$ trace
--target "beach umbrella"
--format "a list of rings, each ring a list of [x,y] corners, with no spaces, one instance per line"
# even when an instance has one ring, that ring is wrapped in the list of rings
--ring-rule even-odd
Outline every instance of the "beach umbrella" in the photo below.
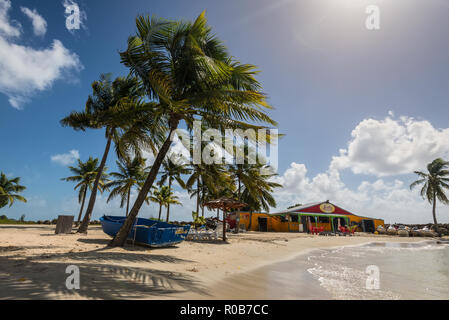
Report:
[[[227,212],[233,209],[239,209],[248,206],[247,204],[233,199],[231,198],[221,197],[221,198],[209,201],[204,204],[207,207],[211,209],[221,209],[223,212],[223,241],[226,241],[226,220]]]

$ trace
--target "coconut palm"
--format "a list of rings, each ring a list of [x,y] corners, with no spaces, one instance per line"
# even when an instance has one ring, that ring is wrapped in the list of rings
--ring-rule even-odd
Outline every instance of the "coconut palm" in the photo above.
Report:
[[[172,191],[172,184],[174,179],[179,184],[181,188],[187,188],[181,176],[191,173],[190,169],[186,165],[173,162],[169,159],[167,159],[162,164],[163,168],[160,179],[160,185],[163,185],[168,179],[168,186],[170,191]],[[170,209],[170,202],[167,205],[167,220],[169,219]]]
[[[154,119],[152,115],[155,103],[143,103],[140,98],[142,92],[140,84],[136,78],[128,77],[121,77],[111,80],[111,74],[101,75],[99,81],[93,82],[92,87],[93,93],[89,96],[84,112],[73,112],[67,117],[61,120],[62,126],[70,126],[76,130],[97,129],[104,129],[107,142],[92,191],[83,221],[77,232],[86,233],[95,203],[99,181],[105,166],[112,142],[114,141],[117,154],[119,158],[125,156],[130,150],[140,155],[140,148],[144,146],[150,148],[154,151],[157,150],[157,140],[164,131],[163,126],[159,127],[154,125]]]
[[[207,189],[212,193],[216,192],[216,187],[220,185],[217,181],[218,178],[221,173],[220,171],[220,167],[215,165],[197,164],[193,164],[191,167],[191,176],[187,179],[186,186],[189,191],[191,198],[196,196],[196,212],[200,213],[199,212],[202,201],[203,196]]]
[[[247,171],[249,183],[244,184],[243,189],[241,196],[242,201],[249,205],[247,209],[251,211],[258,211],[263,210],[269,213],[270,207],[276,207],[276,202],[272,194],[275,188],[280,188],[283,186],[275,182],[271,181],[277,174],[263,175],[260,172],[261,165],[249,165],[255,167],[251,170]]]
[[[172,136],[182,120],[188,129],[192,131],[194,120],[200,119],[205,127],[219,129],[222,133],[226,129],[259,129],[267,127],[258,124],[277,125],[263,110],[271,108],[266,101],[266,96],[260,91],[261,86],[254,76],[256,71],[254,66],[239,63],[230,56],[222,42],[213,35],[203,12],[194,22],[174,21],[139,16],[136,21],[137,35],[129,37],[127,50],[121,53],[122,63],[129,68],[131,73],[142,81],[149,99],[158,102],[158,115],[168,123],[168,133],[164,142],[158,152],[151,170],[131,210],[128,218],[110,244],[114,246],[123,246],[143,203],[155,180],[163,160],[166,156],[172,143]]]
[[[248,207],[242,209],[245,210],[250,211],[250,223],[249,227],[251,227],[251,222],[252,212],[257,211],[264,210],[268,212],[270,207],[276,207],[276,202],[272,194],[275,188],[281,187],[283,186],[270,180],[278,174],[262,174],[262,172],[269,171],[269,167],[260,163],[252,164],[248,164],[246,160],[245,163],[229,165],[229,170],[231,175],[237,186],[237,193],[236,198],[243,202],[248,204]]]
[[[77,167],[69,166],[69,170],[75,175],[64,178],[60,180],[72,182],[78,182],[74,189],[75,190],[79,189],[78,196],[78,200],[81,205],[77,221],[77,224],[79,224],[81,219],[85,203],[87,193],[87,189],[92,190],[99,168],[98,163],[100,159],[90,157],[86,162],[82,162],[79,158]],[[107,168],[105,167],[102,174],[97,186],[98,190],[102,193],[105,188],[105,183],[107,180],[107,173],[106,175]]]
[[[417,186],[423,184],[420,192],[421,196],[432,204],[432,211],[435,231],[439,233],[439,232],[436,214],[436,204],[437,200],[445,204],[449,204],[449,199],[445,193],[449,188],[449,162],[439,158],[437,158],[427,165],[427,172],[415,171],[413,172],[419,176],[419,179],[414,182],[410,185],[410,190]]]
[[[121,199],[120,207],[123,208],[126,202],[126,216],[128,216],[131,191],[135,187],[139,188],[145,177],[145,159],[138,157],[134,157],[132,160],[128,158],[124,158],[120,159],[116,162],[119,172],[113,172],[109,175],[115,179],[107,183],[107,187],[112,189],[107,201],[108,202],[119,195]]]
[[[168,186],[163,186],[159,189],[154,188],[153,195],[149,197],[150,201],[154,202],[159,204],[159,211],[158,220],[161,221],[161,217],[162,209],[163,206],[167,207],[171,204],[176,204],[183,205],[178,201],[178,197],[173,194],[170,190]],[[166,219],[167,223],[169,220],[169,216],[167,211],[167,215]]]
[[[26,187],[19,184],[20,182],[20,177],[9,179],[7,177],[3,172],[0,172],[0,208],[3,208],[9,204],[9,208],[13,205],[16,200],[27,203],[27,201],[24,197],[18,194],[19,193],[25,191]]]

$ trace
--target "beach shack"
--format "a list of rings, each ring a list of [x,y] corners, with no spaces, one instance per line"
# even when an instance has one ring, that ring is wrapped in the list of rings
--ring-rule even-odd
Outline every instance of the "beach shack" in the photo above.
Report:
[[[378,226],[384,225],[384,221],[381,219],[359,216],[327,201],[323,202],[316,202],[294,207],[286,210],[271,214],[267,213],[259,213],[239,212],[235,214],[235,217],[239,216],[240,226],[246,230],[268,232],[308,232],[311,226],[324,229],[326,231],[337,231],[340,226],[350,226],[357,225],[356,231],[361,232],[375,232]]]

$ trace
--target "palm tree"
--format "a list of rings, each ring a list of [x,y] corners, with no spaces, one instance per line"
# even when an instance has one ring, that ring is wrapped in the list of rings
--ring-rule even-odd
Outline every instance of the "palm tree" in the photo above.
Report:
[[[19,193],[25,191],[26,187],[19,184],[20,182],[20,176],[12,179],[8,179],[6,175],[2,172],[0,172],[0,209],[8,205],[8,203],[10,208],[14,204],[15,200],[21,201],[26,203],[27,201],[24,197],[18,194]]]
[[[438,225],[436,215],[436,205],[437,199],[445,204],[449,204],[449,200],[445,194],[445,190],[449,189],[449,162],[439,158],[437,158],[427,165],[427,172],[413,171],[421,178],[410,184],[410,190],[417,186],[423,184],[423,186],[420,193],[423,199],[427,199],[432,206],[432,211],[435,231],[439,233]]]
[[[226,129],[261,129],[267,127],[248,123],[277,124],[263,111],[271,107],[267,104],[265,94],[260,91],[261,86],[254,76],[256,71],[254,66],[240,63],[230,56],[222,42],[213,35],[203,12],[194,22],[173,21],[139,16],[136,21],[137,35],[129,37],[127,50],[121,53],[122,62],[129,68],[131,73],[141,80],[149,99],[158,102],[157,114],[168,123],[168,135],[158,152],[151,170],[125,222],[109,245],[116,246],[123,246],[147,194],[151,189],[163,160],[169,151],[174,133],[180,122],[184,121],[188,129],[192,131],[194,120],[201,119],[205,127],[219,129],[222,133]]]
[[[220,166],[201,164],[193,164],[191,170],[191,174],[186,183],[186,187],[187,187],[192,197],[196,196],[196,212],[199,213],[199,210],[202,203],[202,196],[207,190],[211,190],[210,193],[216,192],[216,187],[220,185],[217,180],[220,175]],[[196,185],[196,189],[194,189],[194,185]],[[201,215],[204,216],[204,213]]]
[[[99,182],[107,160],[112,141],[114,141],[119,158],[126,156],[127,152],[131,150],[138,154],[142,145],[150,147],[153,151],[157,150],[156,146],[159,135],[164,130],[159,127],[154,126],[154,117],[150,116],[153,113],[154,103],[142,103],[140,96],[142,92],[140,82],[135,78],[130,77],[124,78],[120,77],[111,82],[111,74],[106,75],[101,75],[100,80],[93,82],[92,86],[93,92],[88,98],[84,112],[73,112],[67,117],[61,120],[62,126],[70,126],[76,130],[97,129],[104,129],[107,142],[94,184],[84,219],[78,230],[81,233],[86,233],[92,214],[95,202]],[[148,135],[147,130],[154,134]]]
[[[60,179],[64,181],[76,182],[78,183],[73,190],[77,190],[79,187],[78,200],[80,204],[81,202],[81,206],[76,224],[78,225],[81,219],[85,203],[88,188],[92,191],[94,182],[99,171],[98,163],[100,159],[90,157],[86,162],[82,162],[79,158],[77,167],[69,166],[69,170],[75,175],[68,177]],[[106,166],[103,170],[102,175],[98,183],[98,189],[101,193],[105,188],[105,183],[107,179],[107,175],[106,173],[107,169]]]
[[[261,172],[264,169],[269,169],[269,167],[263,164],[264,160],[258,159],[254,159],[256,163],[252,164],[250,161],[250,153],[255,154],[253,148],[249,147],[246,139],[243,146],[241,146],[243,153],[243,163],[236,163],[228,165],[228,169],[231,177],[237,186],[237,199],[248,204],[246,210],[250,211],[250,223],[249,227],[251,227],[252,212],[261,210],[262,208],[266,211],[269,211],[269,207],[276,207],[276,202],[272,194],[274,188],[278,187],[282,187],[282,185],[269,181],[278,174],[262,175]],[[238,233],[239,228],[236,228]]]
[[[116,161],[117,167],[118,165],[119,172],[111,172],[111,177],[115,178],[114,181],[109,182],[106,186],[109,188],[113,188],[107,200],[107,202],[118,196],[122,197],[120,207],[123,208],[126,201],[126,216],[128,216],[130,199],[131,192],[134,187],[139,187],[143,181],[145,177],[145,159],[138,157],[134,157],[132,160],[125,158]]]
[[[263,210],[269,212],[271,207],[276,207],[276,202],[272,194],[275,188],[282,188],[282,185],[270,180],[278,174],[265,175],[261,175],[259,170],[251,170],[249,177],[252,182],[244,186],[242,194],[243,203],[244,202],[249,204],[249,209],[252,209],[252,211],[259,210]],[[256,165],[257,168],[261,166]]]
[[[238,187],[237,198],[241,201],[248,204],[248,207],[242,209],[245,210],[250,211],[250,223],[249,227],[251,227],[252,213],[256,211],[264,210],[269,212],[270,207],[276,207],[276,202],[272,194],[274,188],[282,187],[283,186],[270,180],[278,174],[261,174],[262,169],[267,168],[266,166],[260,163],[252,164],[245,163],[243,164],[230,165],[230,171],[232,176]]]
[[[161,216],[162,206],[168,207],[171,204],[177,204],[182,205],[178,200],[178,196],[174,196],[173,192],[171,192],[168,186],[163,186],[159,189],[155,189],[152,196],[149,197],[151,201],[159,204],[159,211],[158,220],[161,221]],[[167,213],[166,222],[169,222],[169,214],[167,210]]]
[[[158,221],[162,220],[161,219],[162,207],[164,202],[164,198],[162,194],[162,190],[157,188],[155,187],[152,188],[155,190],[153,190],[152,194],[149,198],[149,200],[158,204],[159,204],[159,210]]]
[[[167,159],[162,163],[163,169],[162,173],[161,171],[160,185],[163,185],[168,179],[168,187],[170,192],[172,189],[172,183],[175,179],[182,188],[187,188],[181,176],[188,174],[192,171],[183,164],[179,164],[175,163],[169,159]],[[170,211],[170,202],[167,205],[167,220],[168,222]]]

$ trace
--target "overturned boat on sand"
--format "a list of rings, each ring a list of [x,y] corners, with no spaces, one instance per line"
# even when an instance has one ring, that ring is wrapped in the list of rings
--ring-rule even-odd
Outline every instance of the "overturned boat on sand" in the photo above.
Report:
[[[142,218],[137,218],[128,235],[128,240],[132,241],[136,243],[152,247],[166,247],[175,245],[185,240],[190,230],[190,225],[182,226],[158,221]],[[113,238],[118,232],[126,220],[126,217],[120,216],[104,216],[100,218],[103,231]]]

